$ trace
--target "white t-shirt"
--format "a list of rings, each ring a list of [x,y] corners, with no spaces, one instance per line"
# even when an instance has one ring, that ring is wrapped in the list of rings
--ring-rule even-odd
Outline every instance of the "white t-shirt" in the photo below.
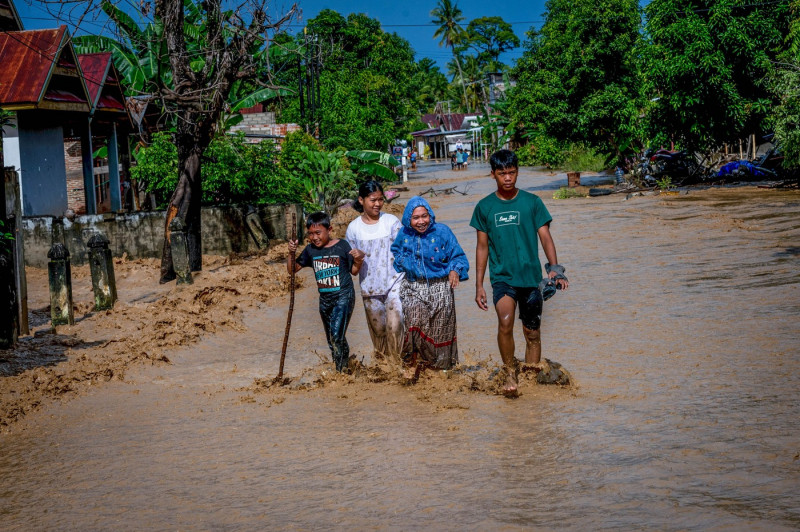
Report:
[[[366,224],[360,216],[350,223],[346,232],[346,239],[352,248],[361,250],[366,254],[365,259],[359,273],[359,282],[362,296],[366,297],[386,295],[398,280],[402,279],[404,274],[396,272],[393,266],[394,258],[391,252],[391,246],[402,226],[400,221],[396,216],[381,212],[378,222],[374,224]]]

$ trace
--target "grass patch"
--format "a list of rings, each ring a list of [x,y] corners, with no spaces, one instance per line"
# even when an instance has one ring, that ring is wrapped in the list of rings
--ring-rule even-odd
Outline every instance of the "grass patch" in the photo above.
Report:
[[[580,197],[585,197],[585,195],[577,190],[566,187],[562,187],[553,194],[553,199],[566,199]]]

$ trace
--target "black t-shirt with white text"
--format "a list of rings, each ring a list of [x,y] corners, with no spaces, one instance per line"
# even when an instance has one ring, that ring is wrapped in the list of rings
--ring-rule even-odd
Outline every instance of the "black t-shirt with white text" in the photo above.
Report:
[[[331,247],[319,248],[311,244],[307,245],[297,259],[297,264],[306,267],[312,267],[314,271],[318,289],[321,297],[329,295],[337,295],[344,290],[353,290],[353,283],[350,272],[353,265],[353,257],[349,253],[352,248],[346,240],[341,239]]]

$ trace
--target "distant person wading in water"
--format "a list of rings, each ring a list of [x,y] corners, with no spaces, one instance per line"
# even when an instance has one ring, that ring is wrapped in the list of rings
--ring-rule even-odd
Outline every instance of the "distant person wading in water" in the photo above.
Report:
[[[562,266],[558,265],[556,250],[549,228],[552,219],[542,200],[537,196],[517,188],[518,160],[514,152],[501,149],[490,157],[491,174],[497,185],[497,190],[479,201],[474,210],[470,225],[477,230],[476,264],[476,303],[481,310],[488,310],[486,293],[483,284],[488,260],[493,294],[493,301],[498,319],[497,341],[506,372],[506,380],[502,391],[508,396],[517,396],[517,365],[513,332],[515,312],[518,305],[526,342],[525,363],[536,364],[541,360],[540,328],[543,299],[539,286],[542,280],[542,269],[538,256],[539,240],[549,263],[546,265],[551,283],[545,282],[543,286],[554,291],[556,287],[566,290],[569,285]]]
[[[387,358],[399,366],[404,333],[403,314],[400,296],[400,287],[403,274],[396,271],[393,266],[394,259],[390,248],[401,227],[400,221],[396,216],[381,212],[385,201],[383,189],[377,181],[372,180],[364,183],[359,187],[358,199],[353,207],[363,214],[351,222],[346,230],[346,239],[352,247],[363,251],[366,256],[359,274],[359,283],[370,333],[377,358],[382,359]]]

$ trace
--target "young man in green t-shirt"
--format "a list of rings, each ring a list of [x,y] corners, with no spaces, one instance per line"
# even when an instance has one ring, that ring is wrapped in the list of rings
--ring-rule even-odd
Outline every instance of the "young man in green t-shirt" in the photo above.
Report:
[[[539,285],[542,280],[542,269],[538,256],[539,240],[548,261],[548,276],[559,289],[566,290],[568,286],[563,267],[558,265],[556,250],[549,228],[552,219],[544,204],[538,196],[517,188],[518,160],[514,152],[500,149],[490,157],[491,173],[497,184],[497,191],[479,201],[474,210],[470,225],[477,229],[476,268],[476,304],[483,310],[488,310],[487,299],[483,284],[488,260],[495,309],[498,317],[497,341],[506,372],[503,394],[517,396],[517,378],[513,327],[517,305],[526,343],[525,363],[538,364],[541,358],[540,326],[543,300]]]

